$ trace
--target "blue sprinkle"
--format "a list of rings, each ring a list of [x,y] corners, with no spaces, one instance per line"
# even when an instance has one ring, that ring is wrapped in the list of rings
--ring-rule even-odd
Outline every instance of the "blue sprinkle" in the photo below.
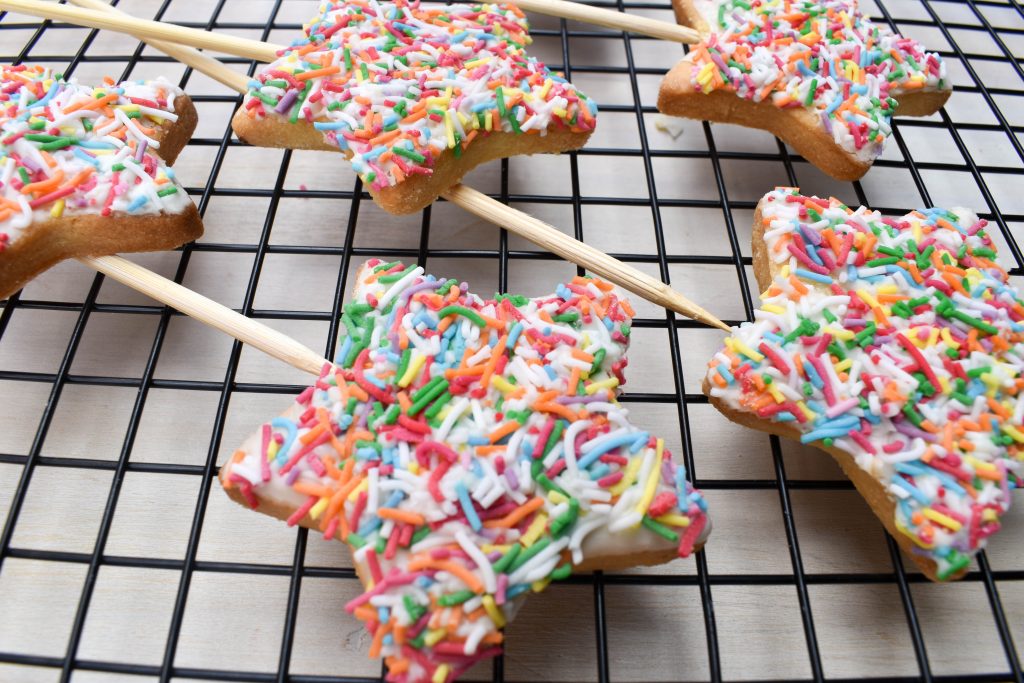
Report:
[[[455,486],[456,493],[463,511],[473,530],[479,532],[482,528],[482,523],[470,500],[468,492],[463,482],[459,481]],[[507,590],[506,595],[509,595]]]

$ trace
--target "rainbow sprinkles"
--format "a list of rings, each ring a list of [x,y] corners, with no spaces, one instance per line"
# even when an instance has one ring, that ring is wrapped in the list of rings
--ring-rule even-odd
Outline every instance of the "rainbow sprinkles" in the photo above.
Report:
[[[4,65],[0,77],[0,242],[0,254],[16,241],[34,224],[67,215],[119,213],[137,215],[181,212],[191,202],[171,170],[157,154],[160,144],[155,128],[168,121],[175,121],[174,101],[183,91],[162,79],[144,82],[128,81],[95,88],[67,80],[43,66]]]
[[[850,209],[837,200],[803,196],[796,191],[776,189],[760,202],[765,246],[774,277],[752,322],[741,325],[709,364],[707,386],[716,405],[796,428],[802,442],[837,448],[853,456],[858,467],[877,481],[895,506],[893,526],[920,558],[933,563],[938,580],[960,575],[994,532],[1011,504],[1011,491],[1023,485],[1024,457],[1024,304],[995,260],[996,253],[985,222],[966,210],[927,209],[894,220],[863,208]]]
[[[593,131],[597,109],[592,101],[524,51],[531,41],[525,16],[514,6],[497,4],[451,5],[401,2],[330,2],[322,4],[318,17],[304,28],[305,35],[275,62],[263,68],[251,83],[242,108],[250,118],[270,117],[309,122],[322,132],[326,143],[349,154],[357,174],[375,190],[395,185],[414,174],[429,175],[443,154],[459,157],[475,138],[496,132],[545,135],[549,130]]]
[[[391,681],[451,681],[470,666],[501,651],[504,625],[513,617],[523,597],[569,575],[575,566],[590,569],[662,562],[690,554],[709,533],[705,502],[659,439],[633,425],[616,397],[624,378],[632,309],[605,281],[577,277],[546,298],[501,296],[485,301],[457,282],[425,276],[421,267],[370,260],[360,272],[353,301],[344,307],[344,334],[337,359],[285,414],[263,425],[222,470],[221,479],[230,496],[254,508],[347,541],[366,591],[347,605],[372,635],[371,656],[385,657]]]
[[[926,52],[918,42],[901,36],[863,16],[853,0],[694,0],[693,5],[710,28],[710,35],[687,57],[693,61],[692,84],[706,94],[719,89],[734,91],[738,97],[755,102],[770,101],[779,108],[807,108],[837,145],[864,161],[878,158],[891,131],[891,118],[898,108],[897,96],[916,90],[950,90],[944,62],[934,53]]]

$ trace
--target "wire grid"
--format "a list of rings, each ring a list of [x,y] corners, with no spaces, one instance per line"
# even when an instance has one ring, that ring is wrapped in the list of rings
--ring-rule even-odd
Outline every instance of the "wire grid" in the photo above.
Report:
[[[27,450],[0,453],[0,465],[9,483],[9,505],[0,540],[0,678],[7,680],[121,680],[339,681],[376,680],[376,675],[299,674],[292,663],[299,631],[300,597],[312,580],[327,579],[356,591],[353,569],[308,561],[308,531],[291,532],[292,562],[203,559],[200,545],[222,452],[232,403],[255,395],[288,396],[302,390],[301,381],[239,380],[245,357],[240,342],[230,344],[222,380],[162,378],[158,366],[180,315],[159,305],[103,302],[103,276],[94,275],[82,302],[16,294],[0,310],[0,342],[11,336],[12,322],[36,312],[63,312],[73,319],[60,360],[53,373],[0,364],[0,386],[42,386],[47,394]],[[552,206],[570,216],[574,236],[587,240],[584,215],[626,206],[650,212],[654,249],[614,254],[671,280],[683,267],[715,267],[733,275],[740,305],[731,323],[752,315],[751,262],[744,221],[767,186],[758,169],[761,161],[783,166],[782,182],[898,214],[920,205],[947,204],[951,186],[938,175],[946,171],[981,198],[972,206],[997,226],[1005,245],[1002,257],[1015,279],[1024,274],[1024,259],[1013,230],[1024,221],[1024,206],[1005,187],[1024,176],[1023,120],[1014,111],[1024,93],[1024,71],[1010,46],[1024,46],[1024,10],[1017,1],[887,0],[865,8],[876,19],[913,36],[922,33],[930,49],[949,44],[940,54],[963,71],[950,105],[963,98],[981,99],[990,116],[961,121],[951,107],[928,119],[899,119],[888,151],[862,183],[832,184],[777,140],[748,137],[731,127],[694,123],[685,130],[698,149],[651,143],[655,110],[642,95],[643,83],[658,79],[665,69],[637,65],[637,52],[654,47],[649,39],[557,21],[540,21],[532,34],[554,46],[548,62],[574,79],[622,79],[630,104],[598,101],[606,119],[638,130],[636,147],[594,145],[568,155],[569,193],[511,192],[509,160],[498,162],[496,198],[541,212]],[[654,406],[675,413],[683,459],[693,480],[713,499],[718,495],[777,497],[790,567],[777,571],[715,571],[713,557],[732,532],[720,522],[707,547],[682,571],[665,569],[572,576],[567,585],[591,597],[593,650],[584,647],[588,671],[571,676],[601,681],[645,678],[622,667],[613,592],[628,587],[658,587],[677,603],[693,597],[691,629],[667,637],[671,647],[699,653],[700,671],[669,670],[668,680],[727,679],[1024,680],[1012,631],[1024,624],[1024,562],[1018,554],[994,569],[983,551],[961,584],[972,589],[995,640],[995,659],[936,672],[933,660],[950,646],[940,637],[926,638],[934,612],[922,618],[920,602],[933,600],[926,579],[905,565],[898,548],[863,507],[851,513],[868,519],[874,541],[888,549],[883,568],[821,571],[801,550],[799,496],[811,492],[848,496],[853,486],[835,477],[787,477],[787,467],[800,462],[775,436],[767,440],[771,458],[764,477],[702,476],[700,437],[709,417],[696,372],[716,342],[691,321],[644,307],[634,326],[649,338],[660,334],[670,359],[669,391],[628,391],[622,400],[637,405],[634,415]],[[225,115],[221,135],[196,137],[189,145],[214,151],[207,178],[187,188],[212,228],[208,208],[219,198],[243,199],[267,207],[256,243],[205,240],[183,247],[171,261],[175,281],[187,281],[190,265],[202,255],[249,255],[253,261],[237,306],[244,314],[290,329],[316,322],[315,338],[330,358],[350,269],[368,256],[415,260],[429,269],[440,260],[455,266],[445,274],[460,277],[458,263],[497,263],[497,290],[507,291],[511,273],[554,260],[551,255],[521,247],[502,230],[495,249],[430,244],[444,204],[426,209],[419,220],[418,247],[389,247],[358,231],[361,217],[374,209],[357,178],[347,189],[286,189],[286,175],[299,153],[284,152],[275,178],[256,187],[232,187],[226,157],[242,144],[233,138]],[[211,575],[279,577],[288,581],[275,663],[262,672],[222,665],[186,666],[179,661],[179,644],[194,584]],[[82,644],[101,573],[115,569],[177,571],[165,628],[154,627],[163,655],[148,664],[136,663],[128,646],[115,658],[82,657]],[[840,596],[876,586],[895,591],[915,664],[834,670],[830,662],[836,647],[823,644],[822,624],[834,619],[824,596]],[[112,553],[108,547],[126,480],[135,474],[171,475],[197,482],[198,495],[168,499],[189,514],[183,558]],[[49,654],[6,645],[3,623],[15,614],[3,571],[19,560],[85,569],[68,611],[67,637]],[[109,472],[110,484],[99,515],[95,540],[79,551],[15,542],[33,480],[54,471],[69,480]],[[772,656],[798,661],[799,675],[789,676],[735,659],[735,646],[723,655],[721,618],[738,594],[743,610],[769,588],[795,592],[798,637],[795,646]],[[116,459],[44,455],[47,436],[77,389],[125,388],[136,392]],[[147,402],[154,391],[209,395],[213,418],[201,463],[159,462],[133,455]],[[339,261],[331,305],[307,310],[256,307],[257,289],[276,255],[330,256]],[[149,345],[137,377],[73,373],[89,325],[101,316],[117,320],[157,319],[151,340],[133,339],[138,346]],[[172,61],[128,39],[115,54],[92,50],[98,31],[87,31],[81,45],[59,55],[43,54],[36,46],[69,26],[5,17],[0,31],[26,31],[25,47],[3,60],[68,64],[65,74],[92,63],[126,63],[125,78],[149,63],[166,64]],[[280,244],[271,238],[275,224],[295,200],[347,200],[349,213],[335,216],[336,225],[345,224],[344,243]],[[713,254],[672,246],[677,225],[665,216],[678,208],[718,213],[729,253]],[[603,159],[639,165],[645,196],[619,196],[611,182],[601,194],[581,193],[581,168]],[[233,3],[217,0],[206,20],[179,22],[204,29],[243,31],[267,40],[272,31],[298,31],[298,22],[277,19],[286,1],[272,0],[268,23],[218,19]],[[693,158],[707,163],[704,197],[679,197],[654,178]],[[625,64],[594,64],[571,58],[577,40],[620,46]],[[494,680],[547,678],[538,672],[505,676],[514,655],[505,655],[474,677]],[[593,4],[665,17],[667,2],[618,2]],[[759,181],[739,192],[730,181],[731,173],[747,166]],[[987,139],[987,150],[1002,149],[1004,163],[984,163],[973,135]],[[238,104],[239,96],[194,95],[197,106]],[[924,160],[942,137],[952,142],[956,157]],[[1009,70],[1009,87],[986,86],[990,66]],[[905,183],[894,189],[868,181],[896,170]],[[961,49],[980,36],[991,40],[992,50]],[[227,57],[228,63],[253,73],[254,63]],[[163,0],[153,16],[159,19],[172,7],[172,0]],[[186,68],[180,82],[187,90],[196,77]],[[670,658],[666,651],[638,652],[639,657]],[[960,616],[940,611],[937,619],[956,622]],[[642,342],[634,341],[634,354],[648,353]],[[662,46],[673,60],[676,46]],[[250,418],[250,427],[267,416]]]

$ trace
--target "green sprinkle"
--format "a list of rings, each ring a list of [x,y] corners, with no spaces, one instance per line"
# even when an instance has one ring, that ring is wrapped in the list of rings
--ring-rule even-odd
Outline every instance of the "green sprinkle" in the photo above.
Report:
[[[672,543],[676,543],[680,540],[678,534],[665,525],[656,521],[648,515],[644,515],[642,519],[642,525]]]
[[[438,318],[444,318],[451,314],[461,315],[468,319],[476,325],[480,327],[486,326],[486,321],[478,314],[474,311],[464,306],[453,305],[447,306],[438,311]]]
[[[69,137],[62,137],[50,142],[40,145],[39,149],[45,151],[52,151],[68,147],[78,143],[77,139]]]
[[[450,607],[464,603],[476,595],[473,591],[467,589],[441,596],[438,600],[438,602],[441,606]],[[512,548],[519,548],[518,544]]]
[[[813,102],[817,87],[817,78],[812,79],[807,95],[804,102],[805,106],[810,107],[813,103]]]
[[[412,398],[413,402],[408,411],[408,415],[413,416],[420,412],[430,403],[449,390],[449,381],[439,375],[427,385],[420,389]]]
[[[543,537],[528,548],[521,552],[512,564],[509,571],[513,572],[523,566],[531,559],[542,551],[550,544],[551,540],[549,537]]]
[[[550,525],[550,531],[553,536],[557,538],[567,531],[576,521],[580,507],[579,502],[576,498],[570,498],[568,510],[554,520]]]
[[[354,532],[350,532],[346,539],[347,543],[358,549],[366,545],[366,540]]]
[[[416,163],[421,164],[426,161],[426,157],[419,153],[401,146],[396,146],[392,148],[394,153],[404,157]]]
[[[561,581],[566,579],[572,574],[572,567],[571,563],[567,562],[561,565],[552,572],[551,579],[557,581]]]
[[[401,406],[397,403],[391,405],[383,415],[383,420],[385,424],[391,425],[396,423],[401,411]]]
[[[595,352],[593,362],[589,372],[592,375],[596,374],[601,368],[603,362],[606,356],[606,349],[602,347]]]
[[[31,182],[31,178],[24,167],[19,166],[17,169],[19,176],[24,184],[28,184]]]
[[[163,189],[158,191],[157,194],[160,197],[165,197],[177,193],[178,189],[175,185],[170,185]]]
[[[443,296],[447,294],[453,285],[454,286],[458,284],[457,279],[448,279],[437,289],[434,291],[439,295]]]
[[[569,312],[552,316],[552,320],[556,322],[562,322],[571,323],[576,322],[579,318],[579,313],[574,311],[573,312]]]
[[[446,391],[425,411],[425,417],[429,420],[433,420],[452,399],[453,397],[451,393]]]
[[[523,548],[520,544],[516,543],[499,560],[493,564],[494,571],[503,573],[507,572],[509,568],[516,560]]]
[[[399,272],[383,275],[378,278],[378,282],[385,284],[391,284],[397,282],[417,268],[416,264],[412,264]]]
[[[403,596],[403,604],[412,622],[416,622],[426,611],[426,607],[418,604],[413,600],[412,596],[407,594]]]

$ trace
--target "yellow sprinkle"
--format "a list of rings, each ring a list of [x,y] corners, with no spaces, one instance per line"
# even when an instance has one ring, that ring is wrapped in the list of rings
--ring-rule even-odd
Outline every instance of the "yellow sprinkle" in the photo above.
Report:
[[[912,220],[911,224],[913,232],[914,242],[920,242],[921,238],[921,225],[919,220]]]
[[[855,333],[850,330],[843,329],[832,327],[828,327],[822,331],[830,333],[834,337],[844,341],[847,341],[855,337]]]
[[[267,453],[267,458],[268,462],[274,459],[279,449],[279,444],[275,441],[271,441],[268,446]]]
[[[539,593],[546,589],[549,584],[550,584],[552,579],[549,576],[544,578],[536,581],[531,584],[531,588],[533,592]]]
[[[629,487],[633,484],[635,480],[642,462],[642,458],[638,457],[632,457],[628,463],[623,478],[609,489],[610,493],[614,496],[620,495]]]
[[[668,513],[654,519],[656,521],[667,526],[682,527],[686,527],[690,525],[690,519],[682,515],[675,513]]]
[[[642,515],[646,514],[649,507],[654,498],[657,486],[661,473],[661,464],[664,446],[664,439],[658,438],[656,442],[656,446],[655,457],[644,490],[643,494],[637,506],[636,511]]]
[[[457,111],[456,113],[463,128],[465,128],[469,122],[466,116],[460,112]]]
[[[489,62],[491,58],[487,57],[488,58],[481,58],[472,60],[464,63],[465,68],[472,69]]]
[[[359,494],[367,490],[368,488],[368,479],[364,479],[348,496],[347,500],[351,502],[355,502],[358,498]]]
[[[447,630],[439,628],[440,629],[432,629],[428,631],[424,639],[425,644],[432,647],[442,640],[447,634]]]
[[[880,294],[897,294],[899,291],[896,285],[892,284],[887,284],[876,287],[876,291]]]
[[[133,113],[139,111],[139,106],[133,103],[131,104],[119,105],[115,105],[114,109],[120,109],[127,113]]]
[[[589,384],[585,388],[585,393],[591,395],[603,389],[613,389],[619,385],[619,380],[615,377],[610,377],[610,378]]]
[[[492,117],[488,112],[484,118],[485,125],[484,126],[485,131],[492,131]]]
[[[756,362],[760,362],[765,358],[762,354],[752,349],[741,340],[737,338],[727,337],[725,340],[725,344],[732,350],[747,357]]]
[[[486,554],[496,551],[503,553],[507,552],[511,547],[511,545],[505,544],[481,544],[481,550]]]
[[[63,198],[55,202],[50,212],[52,217],[57,218],[61,217],[63,213],[65,206],[65,201]]]
[[[944,526],[955,532],[960,530],[962,528],[962,524],[956,520],[929,507],[922,509],[922,514],[928,519]]]
[[[412,460],[408,465],[408,471],[414,475],[418,475],[420,470],[419,462]]]
[[[955,350],[960,349],[960,343],[951,337],[948,327],[943,327],[941,333],[941,337],[944,342],[951,348]]]
[[[491,380],[492,385],[504,394],[514,391],[517,388],[502,377],[496,375],[492,375]]]
[[[434,672],[432,678],[432,683],[444,683],[448,678],[450,671],[450,665],[446,663],[437,667]]]
[[[879,304],[872,294],[865,289],[861,288],[861,289],[856,290],[858,295],[873,309],[879,307]]]
[[[553,84],[552,80],[550,79],[546,79],[544,84],[538,95],[539,100],[545,100]]]
[[[948,380],[945,376],[938,376],[939,381],[941,390],[943,394],[948,394],[950,391],[950,384]]]
[[[790,273],[790,267],[788,263],[787,263],[785,264],[784,264],[780,272],[782,277],[784,278],[788,278]]]
[[[445,115],[446,129],[448,145],[449,148],[454,148],[456,145],[453,122],[451,116],[451,110],[446,110]]]
[[[767,386],[767,389],[770,395],[775,399],[776,403],[785,403],[786,399],[773,382],[773,383]]]
[[[502,611],[495,603],[493,596],[487,594],[483,596],[482,601],[484,608],[497,628],[502,628],[506,625],[506,620]]]
[[[806,417],[810,420],[814,420],[817,418],[817,414],[809,409],[802,400],[795,403],[804,413]]]
[[[556,505],[568,502],[569,499],[564,495],[556,490],[551,490],[548,494],[548,498],[552,503]]]
[[[406,371],[397,384],[401,387],[407,387],[415,378],[425,363],[426,356],[415,349],[412,353],[412,357]]]
[[[836,372],[844,372],[850,369],[853,363],[852,359],[848,358],[834,365]]]
[[[556,108],[551,111],[555,116],[562,119],[567,118],[568,114],[567,110],[563,108]]]
[[[521,544],[527,548],[533,545],[538,539],[546,527],[548,517],[546,513],[540,511],[536,517],[520,540]]]
[[[987,523],[994,522],[998,520],[998,514],[994,509],[990,508],[986,508],[982,510],[982,521]]]
[[[762,309],[770,313],[778,314],[782,314],[786,312],[785,308],[774,304],[763,304]]]
[[[319,501],[309,510],[309,514],[312,519],[317,519],[329,503],[329,497],[321,497]]]

